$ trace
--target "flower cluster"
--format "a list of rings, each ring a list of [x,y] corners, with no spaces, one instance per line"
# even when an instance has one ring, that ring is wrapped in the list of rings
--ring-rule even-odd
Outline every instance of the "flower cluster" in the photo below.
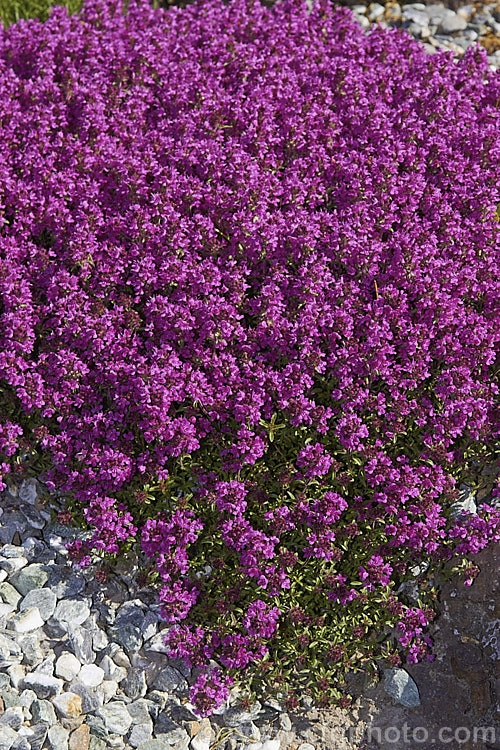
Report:
[[[428,656],[427,613],[415,612],[392,594],[409,566],[423,560],[436,570],[454,555],[474,554],[499,537],[500,513],[488,504],[472,517],[453,519],[450,509],[456,488],[475,456],[498,448],[500,245],[500,75],[490,72],[484,50],[470,47],[458,62],[447,52],[430,56],[403,31],[376,29],[364,35],[349,10],[321,0],[310,11],[303,0],[284,0],[267,9],[254,0],[201,0],[183,9],[155,10],[144,0],[88,0],[74,17],[57,7],[46,22],[22,21],[0,31],[0,309],[0,482],[27,448],[48,462],[43,481],[71,497],[72,518],[82,519],[92,537],[71,547],[71,557],[84,566],[95,552],[106,559],[137,542],[150,559],[165,617],[173,626],[167,637],[171,651],[202,670],[190,699],[204,713],[224,700],[239,671],[258,671],[281,685],[302,663],[326,664],[336,670],[379,657],[384,647],[369,636],[396,618],[400,632],[398,647],[414,660]],[[210,668],[210,659],[219,659],[225,673]]]

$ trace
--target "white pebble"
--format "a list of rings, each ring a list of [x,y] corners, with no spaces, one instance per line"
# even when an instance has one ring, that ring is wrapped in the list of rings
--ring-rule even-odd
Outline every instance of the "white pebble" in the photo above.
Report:
[[[87,664],[82,666],[78,675],[79,681],[88,688],[92,688],[96,687],[102,683],[104,678],[104,670],[95,664]]]
[[[10,620],[9,624],[12,624],[15,631],[20,634],[30,632],[44,626],[44,622],[40,615],[38,607],[32,607],[16,615]]]
[[[73,680],[78,674],[81,668],[81,665],[78,659],[71,652],[63,652],[56,661],[55,670],[56,675],[67,681]]]

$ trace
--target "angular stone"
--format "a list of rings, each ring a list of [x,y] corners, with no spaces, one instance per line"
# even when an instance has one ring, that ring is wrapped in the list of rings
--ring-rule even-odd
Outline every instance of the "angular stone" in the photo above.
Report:
[[[24,506],[21,510],[22,514],[28,523],[29,528],[39,530],[43,529],[46,524],[46,520],[45,520],[40,512],[36,509],[28,506]]]
[[[4,558],[15,558],[24,557],[24,550],[22,546],[15,545],[11,544],[4,544],[0,550],[0,555]]]
[[[78,595],[85,588],[85,579],[83,575],[59,566],[53,566],[50,582],[50,587],[58,599],[72,598]]]
[[[36,696],[35,692],[29,689],[25,689],[20,693],[19,699],[21,706],[26,707],[29,711],[31,708],[31,706],[34,700],[36,700]]]
[[[448,16],[444,18],[441,22],[440,26],[442,33],[446,35],[451,34],[455,32],[465,30],[468,24],[466,20],[460,16],[454,13],[453,16]]]
[[[256,701],[250,708],[248,711],[242,709],[238,707],[229,707],[223,714],[223,718],[225,726],[230,727],[235,727],[246,722],[250,722],[257,717],[261,709],[261,705],[259,701]]]
[[[63,652],[56,661],[55,668],[55,674],[59,677],[67,681],[70,681],[76,678],[82,666],[74,654],[67,652]]]
[[[97,627],[92,630],[92,643],[94,651],[98,652],[103,650],[109,644],[109,640],[105,631]]]
[[[49,566],[43,565],[39,563],[34,563],[22,569],[12,580],[14,586],[23,597],[27,595],[31,590],[44,587],[48,581],[50,571]]]
[[[53,620],[60,624],[70,624],[73,626],[81,625],[90,616],[90,609],[85,601],[74,599],[61,599],[58,603],[52,616]]]
[[[87,664],[82,666],[78,675],[78,681],[88,688],[94,688],[101,684],[104,678],[104,670],[100,667],[94,664]]]
[[[71,685],[71,690],[82,698],[82,709],[83,713],[91,713],[97,710],[103,704],[103,700],[96,689],[92,689],[88,688],[79,682],[73,682]]]
[[[96,693],[100,696],[101,704],[107,703],[117,694],[118,688],[118,683],[113,680],[103,680],[100,686],[96,689]]]
[[[24,667],[20,665],[16,664],[11,666],[8,670],[9,675],[11,679],[11,683],[15,690],[18,690],[20,684],[24,678],[26,671]],[[32,692],[31,690],[27,692]]]
[[[50,589],[46,588],[32,589],[22,600],[19,605],[19,610],[22,611],[29,609],[33,607],[37,607],[41,617],[44,622],[48,620],[52,615],[56,606],[56,596]]]
[[[125,735],[128,731],[132,723],[132,718],[125,705],[120,702],[114,702],[101,707],[96,713],[102,718],[108,731],[121,735]]]
[[[91,734],[90,737],[89,750],[105,750],[106,748],[106,743],[103,739],[99,738],[94,735]]]
[[[159,739],[155,738],[145,742],[138,746],[138,750],[173,750],[170,744],[164,739]],[[174,749],[177,750],[177,747]]]
[[[139,651],[143,644],[143,638],[141,630],[137,627],[129,623],[123,624],[125,625],[115,626],[109,630],[111,637],[128,651],[133,653]]]
[[[43,660],[43,654],[40,645],[38,635],[31,633],[20,638],[18,642],[23,654],[25,662],[30,666],[36,666]]]
[[[131,668],[121,686],[126,695],[135,700],[147,694],[147,688],[146,675],[144,670],[140,668]]]
[[[28,740],[30,745],[31,750],[41,750],[42,747],[46,739],[48,731],[48,726],[44,723],[40,723],[31,727],[31,733]]]
[[[19,732],[16,741],[12,746],[11,750],[31,750],[30,745],[25,737],[19,735]]]
[[[65,692],[52,698],[52,702],[60,716],[64,718],[73,719],[81,715],[82,711],[82,699],[78,694],[71,692]]]
[[[90,632],[81,626],[74,626],[70,625],[67,630],[68,636],[68,642],[78,660],[83,664],[90,664],[94,662],[95,654],[92,647],[92,637]]]
[[[32,719],[35,723],[44,722],[51,726],[57,723],[57,720],[53,705],[48,700],[38,700],[38,699],[32,702],[31,709]]]
[[[69,741],[69,750],[89,750],[90,738],[90,729],[87,724],[83,724],[73,731],[70,736]]]
[[[105,726],[103,721],[100,717],[92,715],[88,715],[86,718],[86,722],[90,728],[91,737],[93,735],[101,739],[106,739],[109,734]]]
[[[16,632],[22,634],[28,633],[38,629],[44,625],[44,622],[37,607],[30,607],[30,608],[20,612],[13,616],[9,621],[9,626]]]
[[[34,505],[39,495],[39,487],[36,478],[27,478],[22,481],[19,487],[18,492],[19,498],[24,502]]]
[[[191,746],[192,750],[210,750],[210,746],[213,735],[213,731],[210,722],[206,717],[201,722],[197,733],[191,740]],[[279,750],[279,741],[278,743],[278,750]]]
[[[160,740],[165,740],[169,745],[173,745],[176,749],[181,750],[185,750],[189,747],[190,741],[189,735],[187,734],[186,730],[181,727],[176,728],[167,733],[157,734],[156,738]]]
[[[130,624],[136,627],[142,631],[144,625],[145,615],[142,602],[138,599],[126,602],[119,607],[116,613],[115,626],[121,626]]]
[[[0,750],[10,750],[16,740],[18,735],[14,730],[7,726],[0,725]]]
[[[37,672],[32,672],[25,676],[23,683],[23,688],[31,689],[35,692],[38,698],[44,699],[48,697],[60,694],[63,687],[63,681],[50,675]]]
[[[10,576],[16,573],[26,566],[28,563],[27,559],[23,557],[9,558],[8,559],[0,557],[0,568],[6,571],[9,576]]]
[[[170,666],[166,666],[157,676],[153,683],[153,687],[158,690],[171,693],[178,689],[185,689],[185,681],[180,673],[174,668]]]
[[[19,602],[22,598],[21,594],[9,583],[9,582],[5,581],[0,584],[0,597],[4,602],[9,604],[16,608],[17,608]]]
[[[135,748],[152,738],[153,725],[151,721],[147,724],[137,724],[133,726],[132,730],[129,735],[128,740],[128,744]]]
[[[119,683],[127,677],[127,672],[125,668],[117,666],[110,656],[105,655],[100,662],[100,666],[104,672],[104,676],[106,680],[113,680]]]
[[[69,732],[60,725],[56,725],[50,727],[48,731],[48,740],[51,750],[68,750],[68,744]]]
[[[18,692],[9,687],[5,687],[0,689],[0,697],[2,700],[4,708],[16,707],[20,705],[20,700]]]
[[[134,724],[147,724],[151,719],[151,715],[149,709],[151,705],[150,701],[142,698],[128,704],[127,709],[134,721]]]
[[[0,620],[3,620],[5,623],[5,620],[11,613],[15,611],[15,607],[12,605],[7,603],[1,602],[0,605]]]
[[[384,670],[384,690],[399,703],[404,706],[410,708],[415,707],[420,705],[420,699],[417,686],[409,674],[404,669],[396,668],[394,669],[388,669]]]
[[[14,706],[6,709],[0,717],[0,724],[8,726],[15,731],[18,731],[24,722],[24,712],[22,706]]]

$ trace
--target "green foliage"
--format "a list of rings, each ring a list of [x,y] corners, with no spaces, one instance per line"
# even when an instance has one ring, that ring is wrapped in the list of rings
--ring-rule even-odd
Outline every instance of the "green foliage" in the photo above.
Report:
[[[52,8],[57,5],[62,6],[67,8],[69,13],[73,14],[79,11],[83,4],[83,0],[0,0],[0,18],[5,28],[20,20],[38,19],[42,22],[46,21],[49,17]]]

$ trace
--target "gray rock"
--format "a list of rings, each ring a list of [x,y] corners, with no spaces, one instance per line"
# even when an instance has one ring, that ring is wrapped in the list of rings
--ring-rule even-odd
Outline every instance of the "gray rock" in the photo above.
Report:
[[[23,737],[18,734],[17,738],[13,745],[12,746],[11,750],[30,750],[30,745],[25,737]]]
[[[94,629],[92,629],[92,642],[93,648],[95,652],[99,652],[103,650],[109,644],[109,640],[105,631],[97,627]]]
[[[420,10],[406,6],[403,9],[402,14],[403,20],[413,22],[421,26],[428,26],[429,22],[429,16],[426,10]]]
[[[459,494],[457,499],[451,506],[450,513],[452,518],[455,520],[467,514],[477,514],[477,507],[475,501],[475,493],[467,484],[461,484],[459,488]]]
[[[24,722],[24,714],[22,706],[18,706],[7,708],[4,712],[0,717],[0,724],[8,726],[15,731],[18,731]]]
[[[442,33],[447,34],[451,34],[456,32],[461,31],[467,28],[467,21],[463,18],[455,13],[453,13],[453,16],[448,15],[441,21],[440,26]]]
[[[54,560],[55,556],[53,552],[40,540],[33,537],[29,537],[23,542],[22,547],[24,551],[24,556],[31,562],[36,562],[46,564]]]
[[[32,589],[22,600],[19,605],[20,611],[33,607],[37,607],[41,617],[44,622],[48,620],[54,612],[56,605],[56,596],[49,588],[40,588],[38,589]]]
[[[85,577],[81,574],[67,569],[60,566],[53,566],[50,582],[50,587],[58,599],[73,598],[82,592],[85,586]]]
[[[24,634],[37,630],[44,625],[44,622],[37,607],[31,607],[14,615],[10,618],[8,623],[9,627],[17,633]]]
[[[3,666],[9,666],[9,662],[12,663],[20,659],[22,652],[14,637],[10,637],[0,634],[0,659],[5,662]]]
[[[248,711],[242,709],[238,707],[229,707],[223,714],[223,720],[226,727],[235,727],[246,722],[250,722],[258,716],[262,707],[259,701],[256,701],[250,708]]]
[[[95,656],[92,645],[92,636],[90,632],[81,626],[77,626],[69,625],[67,630],[68,636],[68,643],[71,649],[79,661],[83,664],[90,664],[94,662]]]
[[[166,740],[162,739],[151,739],[139,745],[137,750],[172,750],[171,746]]]
[[[144,670],[140,668],[132,668],[128,673],[121,686],[126,695],[135,700],[138,698],[142,697],[146,694],[147,690],[146,674]]]
[[[127,674],[127,670],[126,669],[115,664],[115,663],[109,655],[105,655],[100,662],[99,665],[104,671],[104,676],[106,680],[111,680],[115,681],[119,683],[126,678]]]
[[[86,687],[90,689],[96,688],[103,682],[104,676],[104,670],[95,664],[88,664],[82,666],[78,676],[78,681]]]
[[[90,737],[89,750],[105,750],[108,744],[102,739],[91,734]]]
[[[385,12],[385,8],[382,4],[376,3],[371,3],[368,12],[368,17],[370,21],[374,21],[379,18],[383,16]]]
[[[135,748],[152,738],[153,724],[151,721],[147,724],[138,724],[134,725],[129,735],[128,740],[128,744]]]
[[[23,547],[21,546],[10,544],[4,544],[0,550],[1,557],[9,559],[10,558],[20,558],[25,557],[24,553],[25,551]]]
[[[104,706],[97,710],[97,715],[102,718],[108,731],[121,735],[125,735],[129,730],[132,723],[132,718],[125,705],[120,702],[112,702]]]
[[[48,731],[48,742],[51,750],[68,750],[68,745],[69,731],[64,728],[60,725],[56,724],[56,725],[50,727]]]
[[[110,636],[128,651],[133,653],[139,651],[143,644],[143,640],[142,631],[137,627],[129,623],[126,623],[122,625],[115,625],[110,631]]]
[[[19,602],[22,598],[22,596],[9,582],[5,581],[0,584],[0,597],[2,601],[11,605],[17,607]]]
[[[19,699],[21,706],[26,707],[29,711],[31,708],[31,706],[34,700],[36,700],[36,696],[35,692],[29,689],[25,689],[20,693]]]
[[[167,666],[159,673],[154,681],[153,686],[155,689],[165,692],[173,692],[178,689],[184,690],[186,687],[186,683],[181,674],[174,668],[170,666]]]
[[[57,605],[51,619],[62,625],[66,631],[66,625],[78,626],[81,625],[90,616],[90,610],[86,602],[82,600],[72,599],[61,599]]]
[[[20,499],[24,502],[34,505],[36,501],[40,494],[40,489],[37,480],[34,478],[29,478],[22,481],[19,487],[18,491],[18,495]]]
[[[151,719],[150,708],[151,702],[142,698],[128,704],[127,709],[133,720],[134,724],[147,724]]]
[[[38,563],[33,563],[24,568],[12,578],[12,582],[14,586],[23,597],[27,595],[31,590],[36,589],[43,588],[48,581],[50,572],[49,566]]]
[[[82,701],[81,696],[75,693],[76,692],[67,691],[53,698],[52,702],[60,716],[67,719],[74,719],[79,717],[82,712]]]
[[[31,672],[24,677],[23,684],[23,688],[31,689],[35,692],[38,698],[44,699],[61,693],[63,686],[63,680],[54,677],[40,672]]]
[[[157,734],[156,739],[165,741],[170,746],[174,746],[178,750],[188,750],[190,739],[185,729],[181,727],[176,727],[176,728],[167,733]]]
[[[39,530],[43,529],[46,524],[46,522],[39,511],[35,507],[25,506],[20,509],[22,514],[28,523],[30,528]]]
[[[31,750],[41,750],[42,747],[46,739],[48,731],[48,725],[44,723],[40,723],[31,727],[32,733],[29,738],[29,743]]]
[[[31,711],[33,721],[37,723],[44,722],[51,726],[57,723],[57,720],[53,705],[47,700],[37,700],[32,703],[30,711]]]
[[[4,725],[0,725],[0,750],[10,750],[17,738],[17,734],[14,730],[9,727]]]
[[[384,690],[399,703],[404,706],[410,708],[420,705],[420,699],[417,686],[409,674],[404,669],[397,668],[393,669],[388,669],[384,670]]]
[[[3,700],[4,706],[7,709],[12,707],[16,707],[20,705],[20,700],[18,692],[9,687],[4,688],[0,689],[0,696]]]
[[[4,570],[10,576],[16,573],[26,566],[28,563],[27,559],[23,557],[7,558],[0,558],[0,569]]]
[[[79,682],[73,682],[71,685],[71,691],[80,696],[82,703],[82,712],[87,714],[94,712],[100,708],[103,704],[103,700],[97,690],[88,688]]]
[[[81,668],[81,664],[74,654],[67,652],[63,652],[58,658],[55,665],[55,672],[57,676],[62,678],[67,681],[70,681],[76,678]]]
[[[38,635],[31,633],[32,634],[27,634],[18,640],[19,645],[22,650],[25,662],[30,666],[36,666],[43,660],[43,653],[40,646]]]
[[[138,599],[126,602],[119,607],[116,612],[115,623],[116,626],[122,626],[128,624],[130,624],[142,630],[143,628],[145,617],[144,609],[141,601]]]
[[[106,739],[108,735],[108,731],[105,726],[103,721],[100,717],[92,715],[88,715],[86,718],[86,722],[90,728],[90,734],[98,738],[102,739]]]

